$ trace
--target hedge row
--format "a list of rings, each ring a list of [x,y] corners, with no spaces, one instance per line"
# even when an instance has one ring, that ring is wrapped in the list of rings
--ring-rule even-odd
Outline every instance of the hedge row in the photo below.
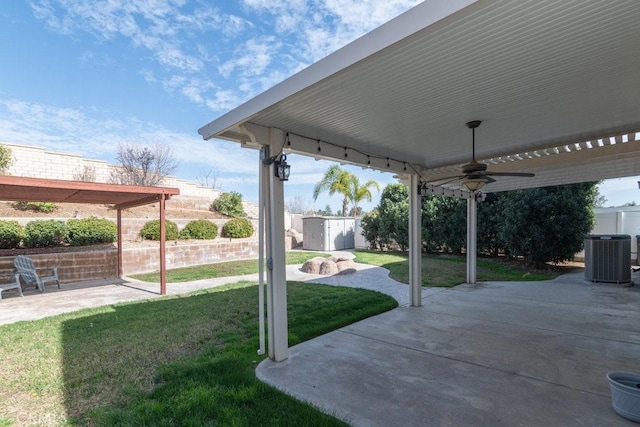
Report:
[[[14,220],[0,220],[0,249],[51,247],[52,246],[81,246],[104,243],[111,243],[117,240],[117,227],[111,220],[101,218],[91,217],[80,219],[70,219],[65,222],[58,220],[37,220],[29,222],[24,227]],[[215,239],[218,235],[218,228],[216,224],[210,221],[202,219],[191,221],[180,231],[175,223],[169,220],[165,220],[165,232],[167,240],[187,239]],[[222,236],[232,238],[240,238],[249,237],[254,234],[254,229],[250,221],[245,218],[235,218],[226,222],[222,230]],[[160,220],[153,220],[145,223],[139,234],[143,239],[154,240],[160,240]]]
[[[117,229],[114,223],[106,219],[91,217],[82,219],[70,219],[66,222],[58,220],[37,220],[29,222],[24,227],[14,220],[0,220],[0,248],[5,249],[22,248],[33,248],[68,245],[79,246],[103,243],[113,243],[117,237]]]
[[[169,220],[165,220],[165,237],[167,240],[188,239],[205,239],[203,240],[215,239],[218,235],[218,228],[216,224],[210,221],[203,219],[190,221],[180,232],[175,222]],[[230,238],[244,238],[252,236],[254,232],[254,228],[249,220],[245,218],[234,218],[227,221],[222,228],[222,236]],[[145,223],[140,232],[140,236],[144,239],[149,240],[160,240],[160,220],[153,220]]]

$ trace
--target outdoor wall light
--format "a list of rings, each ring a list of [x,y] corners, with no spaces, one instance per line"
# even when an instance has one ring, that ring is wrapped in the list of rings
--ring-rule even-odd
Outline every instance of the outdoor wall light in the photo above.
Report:
[[[275,161],[274,168],[275,176],[282,181],[288,181],[290,174],[290,165],[287,164],[286,159],[286,155],[283,154],[280,159]]]

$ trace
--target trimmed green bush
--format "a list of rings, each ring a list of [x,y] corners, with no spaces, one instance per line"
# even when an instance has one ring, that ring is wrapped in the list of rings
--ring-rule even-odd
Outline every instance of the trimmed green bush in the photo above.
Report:
[[[244,238],[252,236],[254,232],[253,226],[249,220],[245,218],[234,218],[227,221],[224,225],[222,229],[222,236],[230,238]]]
[[[70,219],[67,221],[68,233],[68,238],[70,246],[79,246],[114,242],[117,238],[117,226],[111,221],[104,218],[91,217],[79,219]]]
[[[0,248],[5,249],[11,249],[18,248],[25,235],[24,227],[14,220],[5,221],[0,219]]]
[[[242,196],[240,193],[232,191],[232,192],[222,194],[216,199],[212,202],[211,209],[220,213],[234,218],[237,217],[241,217],[245,215],[242,203]]]
[[[30,248],[56,246],[64,245],[67,241],[68,233],[68,229],[66,225],[63,221],[55,220],[36,220],[28,223],[25,227],[25,236],[23,242],[25,247]]]
[[[160,240],[160,220],[151,220],[144,224],[140,232],[140,236],[144,239],[149,240]],[[177,225],[173,222],[169,220],[165,220],[165,236],[166,240],[175,240],[179,238],[179,233]]]
[[[194,220],[189,222],[180,233],[180,238],[190,239],[199,239],[206,240],[215,239],[218,234],[218,228],[216,224],[208,220],[204,219],[200,219],[198,220]]]
[[[51,202],[33,202],[19,201],[12,204],[15,209],[26,211],[24,210],[30,210],[36,212],[50,213],[54,211],[57,207],[55,203]]]

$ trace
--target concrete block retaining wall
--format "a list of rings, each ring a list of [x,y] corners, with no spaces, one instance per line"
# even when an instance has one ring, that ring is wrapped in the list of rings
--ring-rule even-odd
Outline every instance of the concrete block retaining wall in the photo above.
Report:
[[[167,268],[177,268],[226,261],[253,259],[258,257],[258,240],[251,238],[246,239],[235,239],[231,241],[227,239],[219,239],[204,242],[188,241],[168,242],[166,248]],[[159,262],[159,244],[142,248],[123,248],[123,267],[125,275],[130,274],[158,271],[160,267]]]
[[[59,280],[62,282],[69,282],[99,279],[112,278],[117,277],[117,249],[114,247],[100,250],[96,250],[72,252],[64,252],[29,255],[37,269],[49,269],[53,267],[57,267]],[[2,256],[0,259],[0,274],[12,274],[15,270],[13,263],[14,256]],[[47,275],[51,272],[42,271],[42,275]]]
[[[29,254],[37,268],[45,268],[58,267],[58,274],[61,282],[69,282],[111,278],[117,277],[117,250],[115,246],[98,250],[84,250],[80,247],[76,252],[69,251],[41,254]],[[249,259],[258,259],[258,240],[253,238],[245,239],[218,239],[210,241],[189,241],[167,242],[166,249],[167,268],[175,268],[226,261]],[[142,247],[124,247],[123,252],[123,270],[125,275],[158,271],[160,267],[159,262],[159,243]],[[13,264],[14,256],[0,256],[0,274],[4,275],[13,274],[15,270]]]

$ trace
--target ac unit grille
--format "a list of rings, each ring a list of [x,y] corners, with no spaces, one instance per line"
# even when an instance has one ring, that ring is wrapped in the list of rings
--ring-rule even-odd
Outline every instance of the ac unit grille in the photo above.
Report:
[[[585,238],[585,279],[594,282],[618,283],[618,284],[631,282],[631,237],[628,235],[590,235]]]

